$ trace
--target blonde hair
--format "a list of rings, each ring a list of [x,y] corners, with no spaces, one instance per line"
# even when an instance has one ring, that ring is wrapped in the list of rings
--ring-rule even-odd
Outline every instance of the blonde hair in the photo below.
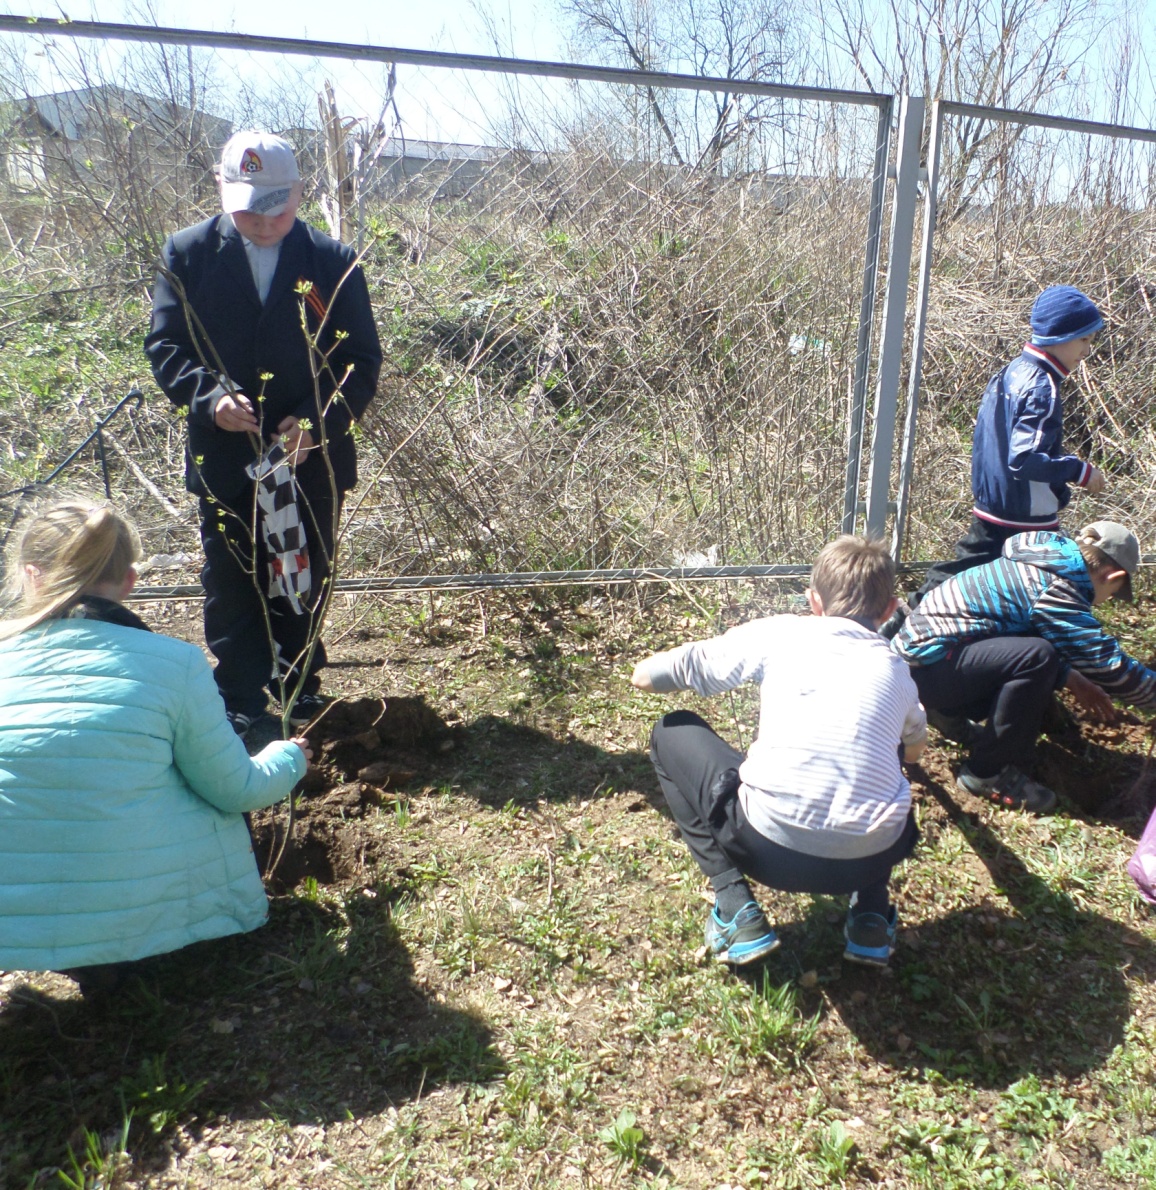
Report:
[[[22,534],[10,563],[9,598],[20,615],[0,625],[0,639],[7,639],[66,612],[86,591],[105,584],[121,582],[139,556],[139,540],[134,528],[109,507],[82,500],[64,500],[37,513]],[[37,574],[35,586],[27,581],[29,568]]]
[[[823,548],[812,567],[811,587],[820,597],[825,615],[862,617],[875,621],[884,616],[894,595],[895,566],[886,546],[881,542],[858,536],[842,535]]]

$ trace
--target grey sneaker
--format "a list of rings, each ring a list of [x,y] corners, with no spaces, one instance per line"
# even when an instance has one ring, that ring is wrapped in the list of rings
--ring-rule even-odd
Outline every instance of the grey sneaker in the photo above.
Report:
[[[1051,813],[1055,808],[1057,797],[1053,790],[1029,778],[1014,765],[1007,765],[995,776],[987,778],[978,777],[964,764],[957,778],[957,785],[968,793],[986,799],[999,806],[1044,815]]]
[[[777,948],[780,942],[756,902],[750,901],[742,907],[731,921],[724,922],[713,907],[708,917],[705,929],[705,942],[708,949],[719,962],[728,962],[734,965],[743,965],[757,961]]]
[[[927,723],[946,739],[971,747],[983,730],[980,724],[964,716],[955,716],[931,709],[926,709]]]
[[[857,912],[853,906],[848,912],[844,930],[845,940],[844,958],[850,961],[879,968],[887,967],[891,956],[894,952],[898,925],[897,910],[891,905],[887,917],[873,912]]]

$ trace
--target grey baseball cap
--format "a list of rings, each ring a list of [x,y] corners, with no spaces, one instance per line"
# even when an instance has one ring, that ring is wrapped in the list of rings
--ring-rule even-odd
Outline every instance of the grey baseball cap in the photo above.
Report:
[[[235,133],[223,147],[218,173],[223,210],[229,214],[244,211],[275,217],[284,211],[291,200],[293,188],[301,179],[292,147],[286,140],[273,134],[252,130]]]
[[[1132,580],[1140,564],[1140,546],[1137,537],[1121,523],[1110,521],[1098,521],[1088,525],[1080,532],[1079,540],[1093,545],[1125,571],[1128,577],[1126,582],[1116,598],[1133,601]]]

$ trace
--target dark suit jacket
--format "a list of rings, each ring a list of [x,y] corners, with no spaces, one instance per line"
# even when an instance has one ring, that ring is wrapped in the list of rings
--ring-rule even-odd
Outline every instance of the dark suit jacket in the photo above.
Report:
[[[145,347],[156,381],[176,407],[187,408],[188,438],[185,484],[191,492],[231,501],[250,483],[243,470],[256,454],[250,435],[217,429],[212,414],[230,385],[253,401],[267,441],[287,415],[311,420],[314,440],[320,442],[322,414],[338,491],[346,491],[356,483],[356,457],[350,424],[364,412],[375,392],[382,354],[364,277],[352,250],[297,219],[283,242],[267,301],[261,305],[241,238],[227,214],[175,233],[166,243],[154,291],[152,325]],[[301,467],[303,483],[324,478],[324,460],[314,451]],[[302,327],[303,310],[312,334],[318,336],[312,364],[321,369],[320,385],[315,387],[309,349]],[[195,318],[190,318],[178,294],[182,287]],[[308,293],[299,292],[301,281],[312,282]],[[319,355],[329,352],[327,368]]]

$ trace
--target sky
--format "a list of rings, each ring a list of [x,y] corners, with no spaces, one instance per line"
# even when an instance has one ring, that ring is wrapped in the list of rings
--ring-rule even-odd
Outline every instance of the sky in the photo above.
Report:
[[[65,12],[74,19],[98,20],[334,41],[373,46],[501,55],[561,61],[571,58],[557,0],[343,0],[326,5],[315,0],[278,0],[274,3],[237,4],[236,0],[185,0],[0,0],[0,13],[56,17]],[[491,74],[403,66],[398,71],[397,115],[407,138],[496,144],[508,126],[509,96],[516,93],[520,109],[530,115],[526,125],[548,126],[550,106],[562,107],[574,93],[566,84],[516,81]],[[232,51],[215,51],[219,81],[241,78],[262,96],[296,89],[316,112],[315,94],[327,79],[337,88],[340,114],[372,121],[380,117],[385,74],[379,65],[264,55],[244,59]],[[1130,122],[1145,123],[1154,106],[1152,68],[1133,76],[1132,104],[1122,115]],[[1156,0],[1132,0],[1141,46],[1156,40],[1153,28]],[[32,55],[33,70],[42,70],[43,91],[67,88],[67,82],[48,78],[45,55]],[[1106,39],[1103,47],[1090,47],[1093,67],[1103,68],[1120,50]],[[823,79],[833,85],[858,85],[854,79]],[[36,42],[38,38],[10,35],[9,42]],[[592,60],[588,46],[576,54],[580,60]],[[206,95],[204,107],[215,110]]]
[[[515,56],[555,58],[562,53],[552,0],[484,0],[476,4],[468,0],[428,0],[425,4],[392,0],[341,0],[334,4],[319,4],[314,0],[279,0],[275,3],[238,4],[233,0],[199,0],[193,5],[157,0],[150,6],[156,17],[152,23],[177,28],[191,28],[455,52],[494,53],[494,46],[479,12],[486,12],[507,37],[511,37]],[[56,17],[63,12],[75,19],[145,24],[144,7],[106,0],[69,0],[59,6],[39,0],[2,0],[0,11],[11,14]]]
[[[193,5],[154,0],[147,9],[142,4],[115,0],[70,0],[58,6],[41,0],[0,0],[0,13],[136,24],[343,42],[360,45],[563,60],[566,52],[553,0],[438,0],[424,4],[394,0],[344,0],[328,5],[311,0],[279,0],[274,4],[238,4],[233,0],[199,0]],[[492,113],[504,110],[501,79],[472,72],[421,69],[400,66],[398,104],[406,137],[479,143],[492,136]],[[384,74],[375,64],[316,63],[300,58],[242,57],[227,51],[218,52],[225,70],[275,90],[298,71],[311,71],[310,84],[318,90],[324,77],[334,81],[341,113],[371,119],[379,116]],[[42,54],[32,67],[44,71],[42,90],[67,89],[69,81],[50,77]],[[15,36],[18,43],[40,39]]]

